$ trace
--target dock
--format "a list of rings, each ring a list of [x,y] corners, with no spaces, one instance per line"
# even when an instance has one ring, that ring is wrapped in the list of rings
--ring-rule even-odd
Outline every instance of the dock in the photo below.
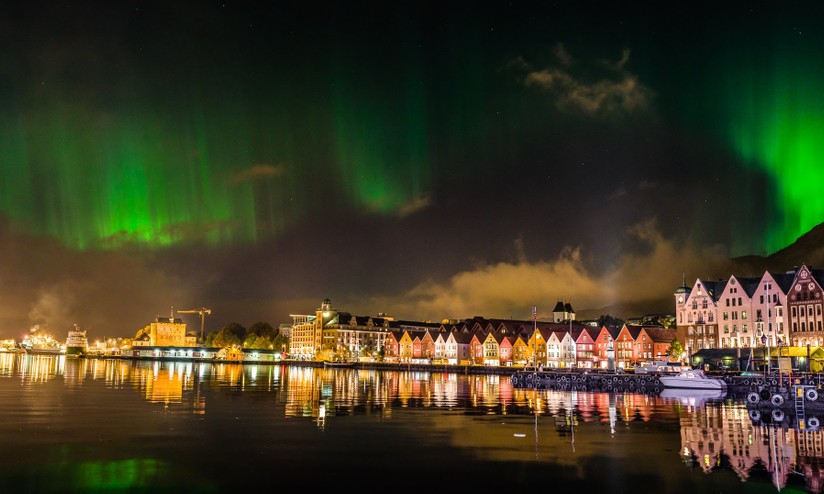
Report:
[[[661,383],[659,377],[666,374],[656,373],[637,374],[630,372],[621,372],[601,370],[559,369],[544,370],[540,371],[519,370],[513,373],[510,380],[515,388],[596,391],[621,391],[660,392],[664,387]],[[801,386],[818,390],[822,397],[818,400],[807,400],[808,402],[815,401],[824,407],[824,374],[807,374],[792,376],[769,375],[755,376],[743,376],[737,373],[708,373],[713,377],[723,379],[727,385],[727,396],[744,399],[755,390],[769,402],[774,394],[782,394],[786,402],[795,387]]]

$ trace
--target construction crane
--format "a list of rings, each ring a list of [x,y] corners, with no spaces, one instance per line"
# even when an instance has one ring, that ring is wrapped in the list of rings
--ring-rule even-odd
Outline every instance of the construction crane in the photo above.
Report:
[[[178,310],[177,313],[195,313],[200,315],[201,319],[200,337],[200,341],[203,342],[204,340],[204,329],[205,317],[207,314],[211,314],[211,309],[203,307],[202,308],[189,310]]]

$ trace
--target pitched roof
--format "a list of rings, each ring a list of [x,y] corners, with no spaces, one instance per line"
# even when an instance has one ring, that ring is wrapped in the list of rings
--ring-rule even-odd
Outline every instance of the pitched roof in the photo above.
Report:
[[[671,343],[676,337],[676,329],[669,329],[661,327],[643,327],[644,330],[654,342],[661,343]]]
[[[450,333],[453,338],[457,343],[462,344],[469,344],[473,336],[471,333],[460,331],[454,331]]]
[[[626,327],[629,333],[633,340],[637,340],[640,333],[644,328],[643,326],[628,325]]]
[[[736,278],[739,284],[745,292],[748,297],[751,298],[757,289],[761,281],[762,277],[746,277],[744,278]]]
[[[701,280],[711,298],[717,302],[720,296],[723,292],[728,280],[715,280],[711,281]]]
[[[788,271],[788,272],[776,274],[770,273],[782,292],[786,295],[790,290],[795,277],[795,271]]]

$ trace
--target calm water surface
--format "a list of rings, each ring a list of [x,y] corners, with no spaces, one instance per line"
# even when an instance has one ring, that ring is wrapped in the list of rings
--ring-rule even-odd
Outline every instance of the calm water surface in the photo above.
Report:
[[[15,492],[238,492],[250,489],[289,492],[330,488],[406,492],[492,492],[500,490],[547,492],[653,492],[658,493],[821,492],[823,433],[753,424],[744,404],[725,399],[673,398],[645,394],[513,389],[507,376],[312,368],[296,366],[156,362],[0,354],[0,491]]]

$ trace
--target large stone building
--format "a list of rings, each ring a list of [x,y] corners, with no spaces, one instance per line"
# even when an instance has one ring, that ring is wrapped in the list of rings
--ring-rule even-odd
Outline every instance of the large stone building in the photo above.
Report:
[[[690,288],[685,281],[674,291],[677,337],[682,343],[687,357],[701,349],[726,348],[742,348],[796,346],[824,346],[824,333],[822,311],[822,286],[824,282],[824,270],[815,270],[805,265],[783,273],[771,273],[767,271],[760,277],[745,278],[734,275],[725,280],[696,280]]]
[[[196,346],[197,335],[193,334],[187,334],[187,325],[179,318],[175,318],[173,314],[168,317],[162,317],[158,315],[155,321],[150,324],[139,331],[136,337],[132,342],[132,346],[188,347],[192,347]]]

